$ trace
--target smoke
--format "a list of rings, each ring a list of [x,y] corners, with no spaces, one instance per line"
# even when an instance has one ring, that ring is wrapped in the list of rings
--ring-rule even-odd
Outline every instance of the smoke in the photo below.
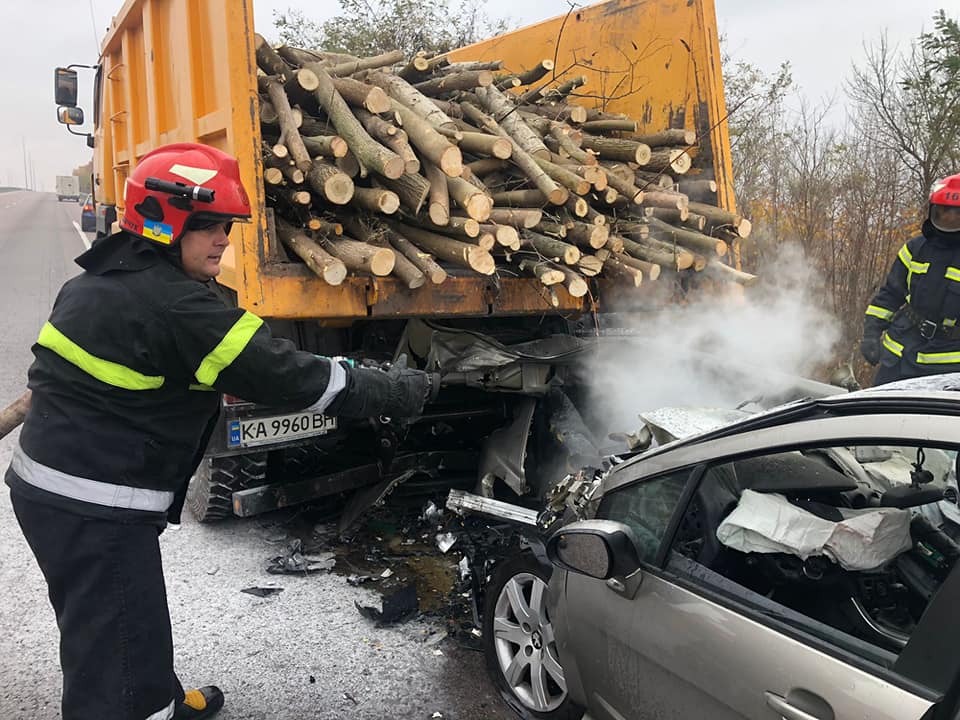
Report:
[[[584,415],[607,431],[633,431],[639,426],[638,413],[669,406],[734,408],[751,400],[774,404],[788,395],[795,377],[808,377],[818,367],[828,363],[840,334],[838,322],[825,307],[826,287],[796,245],[781,245],[774,261],[759,270],[761,280],[736,300],[704,297],[684,306],[665,304],[662,309],[627,314],[629,337],[606,338],[585,366],[587,393]]]

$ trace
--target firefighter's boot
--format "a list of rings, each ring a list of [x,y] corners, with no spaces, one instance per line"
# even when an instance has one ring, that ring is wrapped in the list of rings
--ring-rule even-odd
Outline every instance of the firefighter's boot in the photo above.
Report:
[[[224,705],[224,696],[221,690],[214,686],[205,686],[200,688],[186,691],[184,700],[177,708],[172,720],[200,720],[213,717]]]

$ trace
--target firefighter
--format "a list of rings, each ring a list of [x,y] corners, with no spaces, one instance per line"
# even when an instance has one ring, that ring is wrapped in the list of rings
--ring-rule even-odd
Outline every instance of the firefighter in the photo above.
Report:
[[[902,246],[884,284],[867,307],[861,349],[864,358],[872,365],[880,365],[874,381],[875,385],[912,377],[960,371],[960,218],[960,173],[936,182],[931,191],[928,217],[922,225],[922,233]]]
[[[213,288],[232,223],[251,218],[236,159],[211,147],[187,143],[164,146],[144,155],[126,182],[121,231],[101,240],[76,260],[85,272],[65,283],[35,345],[28,381],[33,397],[6,479],[17,519],[44,575],[60,631],[63,720],[197,720],[214,715],[223,704],[223,693],[213,685],[185,692],[174,673],[172,638],[158,539],[167,522],[178,523],[188,481],[199,463],[218,416],[221,392],[276,407],[350,417],[417,416],[437,384],[429,374],[397,364],[388,370],[352,367],[349,363],[297,350],[291,341],[274,338],[259,316],[224,304]]]

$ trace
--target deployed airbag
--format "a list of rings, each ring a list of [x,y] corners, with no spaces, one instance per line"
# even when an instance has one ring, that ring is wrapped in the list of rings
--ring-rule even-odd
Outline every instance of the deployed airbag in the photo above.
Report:
[[[783,495],[745,490],[741,495],[738,505],[720,524],[717,530],[718,540],[726,546],[743,552],[784,553],[805,559],[822,554],[849,571],[871,570],[883,565],[912,547],[909,511],[891,508],[859,510],[839,509],[844,518],[840,523],[824,519],[792,504]]]

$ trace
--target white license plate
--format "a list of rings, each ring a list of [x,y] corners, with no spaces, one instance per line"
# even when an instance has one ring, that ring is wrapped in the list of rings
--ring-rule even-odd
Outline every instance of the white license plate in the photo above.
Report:
[[[337,419],[318,413],[296,413],[260,418],[231,420],[227,421],[228,439],[228,446],[232,448],[248,447],[326,434],[337,427]]]

